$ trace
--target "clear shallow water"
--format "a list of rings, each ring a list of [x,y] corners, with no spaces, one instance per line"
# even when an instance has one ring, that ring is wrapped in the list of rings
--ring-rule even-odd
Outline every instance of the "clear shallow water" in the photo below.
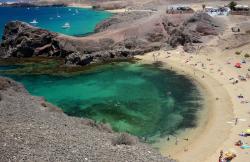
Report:
[[[115,131],[125,131],[138,136],[148,137],[153,139],[164,136],[168,134],[173,134],[177,131],[182,129],[194,127],[196,124],[196,116],[201,107],[200,101],[201,101],[200,93],[194,84],[186,78],[171,71],[161,70],[155,66],[144,65],[133,63],[118,63],[111,65],[106,65],[100,66],[90,72],[85,72],[79,75],[67,76],[35,75],[8,75],[24,84],[31,94],[39,96],[43,96],[50,102],[62,108],[68,115],[91,118],[99,122],[103,122],[110,123]],[[6,68],[6,66],[1,68]]]
[[[108,12],[102,11],[97,11],[89,9],[85,9],[68,7],[48,7],[32,8],[10,7],[0,7],[0,36],[2,36],[5,24],[10,21],[17,20],[23,21],[29,23],[35,19],[39,23],[35,26],[41,27],[48,30],[61,33],[68,35],[75,36],[82,35],[93,32],[96,24],[105,19],[109,18],[112,14]],[[67,29],[63,29],[62,27],[66,22],[70,23],[71,28]]]

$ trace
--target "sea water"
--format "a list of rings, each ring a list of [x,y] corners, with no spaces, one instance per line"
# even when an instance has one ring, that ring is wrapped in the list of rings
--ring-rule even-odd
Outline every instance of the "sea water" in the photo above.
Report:
[[[147,139],[153,139],[176,133],[177,131],[195,127],[197,123],[197,113],[201,107],[201,95],[194,83],[185,77],[169,70],[163,70],[156,66],[152,65],[145,65],[137,63],[130,63],[127,62],[104,65],[102,65],[91,70],[91,72],[85,72],[75,75],[47,75],[6,75],[12,78],[23,83],[30,93],[37,96],[43,96],[48,101],[63,109],[65,113],[71,116],[84,117],[92,119],[98,122],[102,122],[110,124],[115,131],[126,132],[142,137],[147,137]],[[7,68],[2,66],[2,71]]]
[[[57,32],[68,35],[75,36],[81,36],[93,32],[96,25],[98,23],[105,19],[109,18],[112,14],[108,12],[102,11],[97,11],[90,9],[77,8],[69,7],[32,7],[28,8],[24,7],[0,7],[0,36],[1,38],[4,28],[5,24],[11,21],[16,20],[23,21],[35,26],[50,30],[51,31]],[[66,23],[70,23],[70,28],[65,28],[61,27]],[[30,23],[35,20],[39,23],[35,24]]]

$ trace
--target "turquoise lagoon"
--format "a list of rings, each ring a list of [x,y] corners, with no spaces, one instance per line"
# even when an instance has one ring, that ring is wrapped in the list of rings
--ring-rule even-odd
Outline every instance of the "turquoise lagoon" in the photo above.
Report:
[[[197,114],[202,106],[201,103],[202,98],[199,91],[193,82],[183,76],[168,70],[163,70],[155,65],[145,65],[137,63],[132,63],[124,62],[98,66],[82,73],[73,75],[16,75],[5,75],[23,83],[30,93],[37,96],[43,96],[48,101],[62,108],[65,113],[71,116],[84,117],[90,118],[98,122],[108,123],[117,131],[125,131],[141,137],[146,137],[149,139],[153,139],[175,133],[186,128],[192,128],[196,126],[197,122]],[[0,66],[0,74],[14,68],[23,68],[17,67]]]
[[[32,95],[42,96],[48,101],[61,108],[67,114],[71,116],[84,117],[92,119],[98,122],[109,123],[114,130],[121,132],[128,132],[135,135],[149,139],[153,141],[157,138],[175,134],[179,131],[196,126],[198,117],[197,115],[201,108],[202,97],[196,85],[189,79],[172,71],[162,69],[155,65],[145,65],[137,63],[125,62],[102,65],[85,70],[78,73],[74,73],[67,71],[69,73],[57,73],[58,65],[50,61],[42,61],[46,63],[45,68],[38,63],[23,65],[0,65],[0,75],[10,77],[24,84],[25,86]],[[86,9],[80,9],[65,7],[56,8],[52,7],[38,8],[0,8],[0,30],[2,31],[5,23],[11,20],[20,20],[29,22],[35,19],[39,22],[37,26],[57,32],[69,35],[82,35],[93,32],[95,25],[99,22],[111,16],[109,12],[97,11]],[[65,22],[69,22],[72,27],[68,30],[60,28]],[[52,70],[52,72],[43,74],[42,72]],[[15,69],[20,71],[15,73]]]
[[[85,35],[94,31],[96,24],[105,19],[109,18],[112,14],[108,12],[102,11],[97,11],[90,9],[77,8],[69,7],[41,7],[37,8],[33,7],[29,8],[21,7],[0,7],[0,38],[3,32],[5,24],[10,21],[17,20],[23,21],[29,23],[35,19],[38,23],[36,26],[52,31],[57,32],[68,35],[75,36],[80,36]],[[66,22],[70,23],[71,28],[66,29],[61,28]]]

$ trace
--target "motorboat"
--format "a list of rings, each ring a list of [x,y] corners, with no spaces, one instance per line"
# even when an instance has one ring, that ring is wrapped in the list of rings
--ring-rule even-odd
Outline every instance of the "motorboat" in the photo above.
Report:
[[[37,24],[39,23],[35,20],[37,19],[32,19],[34,20],[29,23],[32,24]]]
[[[67,21],[62,27],[62,28],[67,29],[71,27],[69,23]]]

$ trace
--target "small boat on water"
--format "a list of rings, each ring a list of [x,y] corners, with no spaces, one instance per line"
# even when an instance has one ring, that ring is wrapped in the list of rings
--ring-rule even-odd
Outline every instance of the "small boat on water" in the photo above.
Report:
[[[37,24],[39,23],[35,20],[37,19],[32,19],[34,20],[29,23],[32,24]]]
[[[62,28],[67,29],[71,27],[69,23],[67,21],[62,27]]]
[[[59,13],[58,8],[56,8],[57,12],[57,17],[60,18],[62,17],[59,15]]]

